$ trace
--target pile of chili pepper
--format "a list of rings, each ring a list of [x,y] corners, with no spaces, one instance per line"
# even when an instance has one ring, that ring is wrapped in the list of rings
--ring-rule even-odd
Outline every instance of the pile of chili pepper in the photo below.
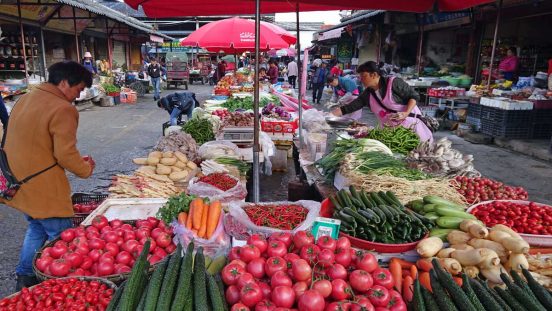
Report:
[[[243,207],[244,210],[254,224],[258,226],[262,226],[285,230],[292,230],[305,220],[309,210],[302,206],[294,204],[290,205],[258,205],[248,205]]]
[[[214,173],[201,177],[198,181],[203,182],[211,185],[223,191],[226,191],[236,186],[237,182],[237,180],[224,173]]]

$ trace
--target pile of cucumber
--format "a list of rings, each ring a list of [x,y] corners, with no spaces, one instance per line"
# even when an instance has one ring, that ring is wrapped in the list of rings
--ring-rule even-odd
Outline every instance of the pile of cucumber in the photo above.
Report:
[[[227,310],[222,282],[218,274],[226,263],[226,258],[221,256],[211,260],[206,258],[201,247],[193,255],[194,245],[192,241],[188,246],[186,252],[182,258],[182,247],[179,243],[175,252],[164,262],[157,267],[149,277],[148,272],[149,265],[146,259],[149,248],[149,242],[147,242],[131,273],[130,277],[116,292],[107,310],[127,311],[154,311],[207,310]]]
[[[405,208],[397,198],[393,192],[374,192],[368,193],[363,190],[356,190],[352,185],[348,191],[343,189],[338,192],[335,196],[329,197],[334,206],[333,218],[341,220],[341,231],[351,236],[369,241],[390,244],[399,244],[417,241],[424,237],[434,225],[432,221],[421,215],[411,210]]]
[[[466,212],[464,206],[455,203],[436,196],[427,196],[422,199],[409,202],[407,206],[418,213],[435,222],[436,227],[431,230],[430,236],[437,236],[446,241],[447,234],[453,230],[458,229],[461,222],[466,219],[477,219],[474,215]]]
[[[539,311],[552,310],[552,294],[535,280],[527,269],[521,269],[525,280],[515,271],[511,271],[512,280],[505,272],[500,275],[506,285],[505,289],[499,286],[492,288],[484,280],[468,278],[466,274],[462,274],[462,286],[457,285],[450,274],[441,268],[438,259],[433,259],[433,268],[430,273],[431,292],[421,286],[417,279],[414,284],[414,293],[412,303],[413,310],[420,311],[456,310],[467,311],[501,310],[512,311]]]

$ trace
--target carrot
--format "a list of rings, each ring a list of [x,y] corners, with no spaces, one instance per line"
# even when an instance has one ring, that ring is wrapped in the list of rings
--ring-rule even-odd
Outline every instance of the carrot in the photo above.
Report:
[[[192,201],[191,205],[194,211],[193,218],[193,228],[197,230],[199,230],[201,226],[202,222],[201,223],[202,218],[203,208],[203,201],[201,198],[197,198]]]
[[[205,238],[206,236],[207,226],[207,222],[209,211],[209,206],[208,204],[204,204],[203,206],[203,210],[201,220],[201,225],[199,230],[198,231],[198,236],[202,238]]]
[[[208,217],[207,221],[207,225],[206,238],[210,239],[217,227],[219,222],[221,211],[221,204],[219,201],[215,201],[210,204]]]
[[[395,289],[400,293],[402,290],[402,270],[401,266],[399,262],[393,259],[392,259],[389,264],[389,270],[392,276],[394,283]]]
[[[178,223],[184,226],[186,225],[187,221],[187,213],[185,212],[180,212],[178,215]]]
[[[430,281],[430,277],[429,272],[425,272],[425,271],[419,273],[419,280],[421,285],[431,292],[432,292],[432,290]]]
[[[410,270],[404,269],[402,271],[402,275],[403,279],[407,276],[411,276]]]
[[[412,265],[410,269],[411,275],[414,278],[418,277],[418,270],[416,266],[414,265]]]
[[[455,282],[455,284],[456,282],[458,286],[462,286],[463,282],[462,278],[460,277],[454,277],[453,275],[453,278]]]
[[[187,219],[186,224],[186,228],[190,229],[191,231],[192,227],[192,223],[194,212],[194,210],[193,205],[190,205],[189,212],[189,217]]]
[[[408,276],[404,278],[402,286],[402,293],[403,299],[407,302],[411,302],[413,298],[413,278],[410,276]]]
[[[407,261],[400,258],[394,257],[392,257],[391,260],[395,260],[396,261],[401,265],[402,269],[411,269],[409,268],[415,264],[412,262]]]
[[[420,270],[427,272],[431,271],[433,268],[430,258],[421,258],[423,259],[419,259],[416,263],[417,268]]]

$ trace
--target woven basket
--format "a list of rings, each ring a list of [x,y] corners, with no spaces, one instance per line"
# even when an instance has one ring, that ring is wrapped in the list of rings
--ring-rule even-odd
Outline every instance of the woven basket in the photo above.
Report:
[[[110,288],[114,290],[114,292],[116,291],[118,287],[115,283],[108,280],[104,278],[99,277],[85,276],[77,276],[73,277],[68,277],[58,278],[61,279],[69,279],[74,278],[79,280],[88,281],[97,281],[108,286]],[[5,299],[9,299],[15,297],[21,293],[19,291],[1,299],[0,300]],[[30,291],[31,290],[36,287],[40,285],[40,283],[29,288]]]

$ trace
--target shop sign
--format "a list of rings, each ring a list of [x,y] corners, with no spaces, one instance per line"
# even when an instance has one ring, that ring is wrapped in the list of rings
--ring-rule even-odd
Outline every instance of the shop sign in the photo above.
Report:
[[[338,41],[337,50],[337,59],[341,62],[348,62],[353,56],[353,52],[352,41],[350,40],[343,40],[339,42]]]
[[[329,54],[323,54],[322,56],[321,54],[321,59],[332,59],[333,57],[333,55]]]
[[[425,14],[420,18],[418,22],[419,24],[428,25],[436,24],[446,22],[453,20],[461,19],[466,17],[470,17],[471,13],[468,11],[458,11],[460,12],[444,13],[441,12],[437,13],[431,13]]]

